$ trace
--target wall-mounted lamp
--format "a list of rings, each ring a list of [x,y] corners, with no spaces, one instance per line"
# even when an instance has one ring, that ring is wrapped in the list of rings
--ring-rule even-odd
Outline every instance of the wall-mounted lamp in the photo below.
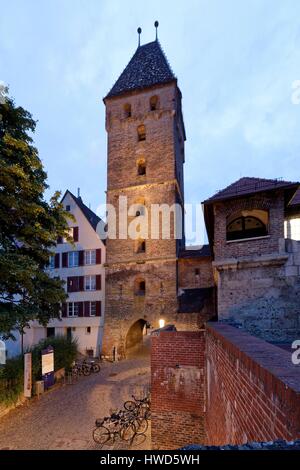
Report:
[[[160,319],[159,322],[159,328],[163,328],[165,325],[165,320],[164,319]]]

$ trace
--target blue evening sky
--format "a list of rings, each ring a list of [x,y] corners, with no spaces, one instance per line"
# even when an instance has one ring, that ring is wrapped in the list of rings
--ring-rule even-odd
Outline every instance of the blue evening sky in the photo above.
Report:
[[[9,85],[11,94],[18,104],[28,109],[38,121],[35,140],[48,175],[51,191],[69,189],[75,193],[80,185],[82,199],[94,209],[105,200],[106,178],[106,139],[103,98],[116,80],[135,51],[137,44],[137,26],[143,27],[142,43],[153,41],[155,33],[153,23],[156,19],[160,22],[159,39],[179,82],[183,97],[183,109],[187,136],[185,174],[185,202],[198,203],[242,176],[279,177],[289,180],[300,180],[300,105],[292,103],[293,83],[300,78],[300,2],[296,0],[151,0],[80,0],[0,0],[0,80]]]

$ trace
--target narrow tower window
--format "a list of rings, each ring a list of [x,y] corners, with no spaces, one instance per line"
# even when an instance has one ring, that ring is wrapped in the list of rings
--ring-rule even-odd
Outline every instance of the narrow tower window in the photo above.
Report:
[[[125,118],[130,118],[131,116],[131,104],[127,103],[124,106],[124,112]]]
[[[152,96],[150,99],[150,110],[153,111],[158,109],[158,97],[156,96]]]
[[[137,129],[138,137],[138,141],[145,141],[146,139],[146,130],[144,125],[140,125],[140,127],[139,125]]]
[[[139,253],[145,253],[146,249],[146,244],[145,240],[138,240],[137,245],[136,252]]]
[[[140,278],[139,278],[135,280],[135,295],[140,296],[145,296],[146,286],[145,280]]]
[[[142,162],[138,162],[137,169],[137,174],[140,176],[146,175],[146,165],[144,161]]]

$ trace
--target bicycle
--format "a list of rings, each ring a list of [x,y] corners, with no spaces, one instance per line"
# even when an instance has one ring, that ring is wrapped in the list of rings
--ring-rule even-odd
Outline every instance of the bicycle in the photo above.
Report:
[[[134,412],[134,411],[139,414],[137,415],[148,420],[150,417],[150,398],[151,397],[147,396],[141,399],[136,398],[133,394],[132,397],[135,401],[129,400],[124,403],[124,407],[127,411]]]
[[[112,439],[114,443],[117,436],[118,436],[125,441],[129,441],[133,439],[136,433],[136,430],[132,422],[126,421],[124,417],[120,414],[114,414],[109,417],[106,417],[101,420],[96,420],[96,427],[93,432],[93,437],[94,441],[98,444],[103,445]]]

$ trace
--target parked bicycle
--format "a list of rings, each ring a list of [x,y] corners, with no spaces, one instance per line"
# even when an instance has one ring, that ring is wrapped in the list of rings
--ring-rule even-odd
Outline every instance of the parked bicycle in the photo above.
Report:
[[[103,445],[112,439],[114,443],[117,436],[119,436],[122,440],[127,441],[132,440],[136,433],[135,425],[120,411],[119,413],[113,413],[110,417],[106,417],[101,420],[96,420],[96,427],[93,432],[93,438],[96,443]]]
[[[96,427],[93,432],[93,438],[96,443],[103,445],[112,439],[113,439],[113,443],[118,435],[123,440],[132,443],[136,436],[144,436],[148,428],[148,421],[150,418],[150,394],[147,394],[145,398],[139,399],[132,395],[133,400],[124,401],[124,409],[119,411],[115,410],[112,411],[110,417],[106,417],[100,420],[96,420]]]

